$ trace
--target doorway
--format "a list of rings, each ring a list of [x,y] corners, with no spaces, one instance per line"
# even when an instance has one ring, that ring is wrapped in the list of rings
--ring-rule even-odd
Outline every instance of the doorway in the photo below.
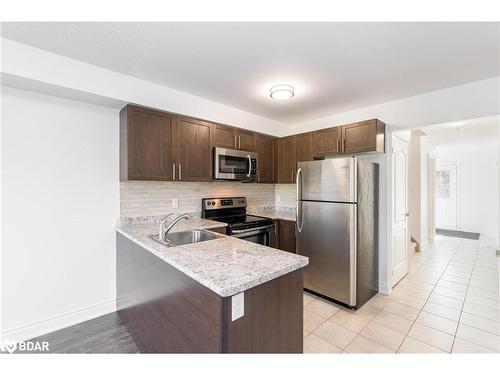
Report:
[[[435,185],[436,217],[436,229],[458,230],[458,195],[457,191],[458,187],[458,166],[455,164],[446,164],[436,166]]]
[[[408,172],[409,166],[409,146],[407,142],[393,134],[392,139],[392,235],[392,247],[393,251],[392,266],[392,286],[396,285],[408,272],[409,264],[409,249],[410,245],[409,222],[409,176]]]

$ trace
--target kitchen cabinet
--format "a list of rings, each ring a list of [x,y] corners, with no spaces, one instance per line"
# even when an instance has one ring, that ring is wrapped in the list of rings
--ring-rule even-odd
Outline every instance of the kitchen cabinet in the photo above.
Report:
[[[177,173],[173,176],[175,181],[212,181],[211,138],[212,124],[204,121],[183,117],[179,117],[176,125],[175,134],[174,169]]]
[[[220,147],[252,152],[255,151],[255,145],[254,134],[253,132],[218,124],[214,124],[214,139],[213,143],[215,147]]]
[[[116,272],[117,313],[141,353],[303,353],[303,270],[299,269],[245,290],[239,296],[243,298],[244,312],[233,320],[233,296],[221,296],[130,239],[119,233],[116,236],[117,249],[116,254],[117,267]]]
[[[290,137],[280,138],[277,143],[277,160],[278,176],[277,183],[295,183],[296,163],[296,143],[295,136],[288,136]]]
[[[343,143],[342,148],[342,153],[346,154],[350,154],[368,152],[384,152],[384,142],[385,124],[376,119],[369,120],[342,126],[342,139]]]
[[[238,143],[238,149],[244,151],[254,152],[255,150],[255,144],[254,133],[252,132],[239,129],[236,130],[236,131]]]
[[[277,237],[278,237],[277,244],[278,249],[293,253],[296,253],[296,222],[292,221],[280,219],[277,226],[278,230]]]
[[[309,161],[313,160],[313,139],[312,134],[310,131],[309,133],[299,134],[295,136],[296,148],[296,163],[303,161]]]
[[[172,180],[173,175],[172,146],[172,142],[175,123],[175,116],[171,114],[129,105],[120,110],[120,181],[135,180]]]
[[[277,249],[279,248],[279,219],[277,219],[273,221],[273,229],[270,234],[270,247]]]
[[[333,155],[337,155],[341,153],[341,147],[342,131],[341,126],[337,127],[325,129],[314,131],[312,135],[313,141],[313,155],[319,157]]]
[[[212,147],[219,147],[259,153],[258,170],[258,182],[267,183],[295,183],[298,162],[312,160],[317,157],[374,152],[384,152],[385,123],[375,119],[334,127],[277,139],[273,137],[238,128],[185,117],[174,114],[131,105],[127,105],[120,113],[120,180],[183,181],[212,181]]]
[[[255,134],[255,150],[258,154],[258,170],[257,181],[261,183],[275,183],[275,143],[274,138],[259,134]]]
[[[214,124],[213,128],[214,136],[214,146],[216,147],[229,148],[233,149],[237,147],[237,140],[236,135],[233,128],[231,127],[218,124]]]

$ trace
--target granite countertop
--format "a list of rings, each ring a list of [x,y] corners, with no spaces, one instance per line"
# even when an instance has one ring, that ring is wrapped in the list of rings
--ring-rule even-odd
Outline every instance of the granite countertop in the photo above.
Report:
[[[273,279],[301,268],[308,264],[309,258],[223,235],[216,239],[193,244],[171,247],[167,247],[153,240],[147,236],[158,233],[158,225],[148,224],[117,226],[117,232],[128,238],[196,281],[223,297],[232,296]],[[209,229],[225,227],[225,223],[202,219],[190,219],[179,222],[171,231],[182,231],[194,229]]]
[[[296,216],[295,209],[283,209],[271,207],[266,207],[262,208],[257,208],[248,210],[249,215],[250,214],[270,218],[274,220],[280,219],[290,221],[296,221]]]

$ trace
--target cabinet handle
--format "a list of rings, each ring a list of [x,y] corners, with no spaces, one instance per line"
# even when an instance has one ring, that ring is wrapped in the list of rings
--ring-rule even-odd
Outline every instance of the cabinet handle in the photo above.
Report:
[[[241,149],[241,136],[238,136],[238,149]]]
[[[177,164],[173,163],[173,167],[172,171],[173,175],[173,181],[175,181],[175,175],[176,171],[175,166]]]
[[[344,137],[343,142],[343,153],[345,153],[346,147],[346,140]]]
[[[234,135],[234,148],[237,149],[237,137],[238,136]]]
[[[182,180],[181,167],[181,163],[179,163],[178,170],[179,180]]]
[[[340,139],[337,139],[337,154],[339,154],[340,150]]]

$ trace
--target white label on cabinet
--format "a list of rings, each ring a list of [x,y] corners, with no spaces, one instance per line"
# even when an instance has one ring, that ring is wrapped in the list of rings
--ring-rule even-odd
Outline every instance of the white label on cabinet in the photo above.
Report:
[[[244,292],[238,294],[231,297],[231,303],[232,321],[234,321],[244,316]]]

